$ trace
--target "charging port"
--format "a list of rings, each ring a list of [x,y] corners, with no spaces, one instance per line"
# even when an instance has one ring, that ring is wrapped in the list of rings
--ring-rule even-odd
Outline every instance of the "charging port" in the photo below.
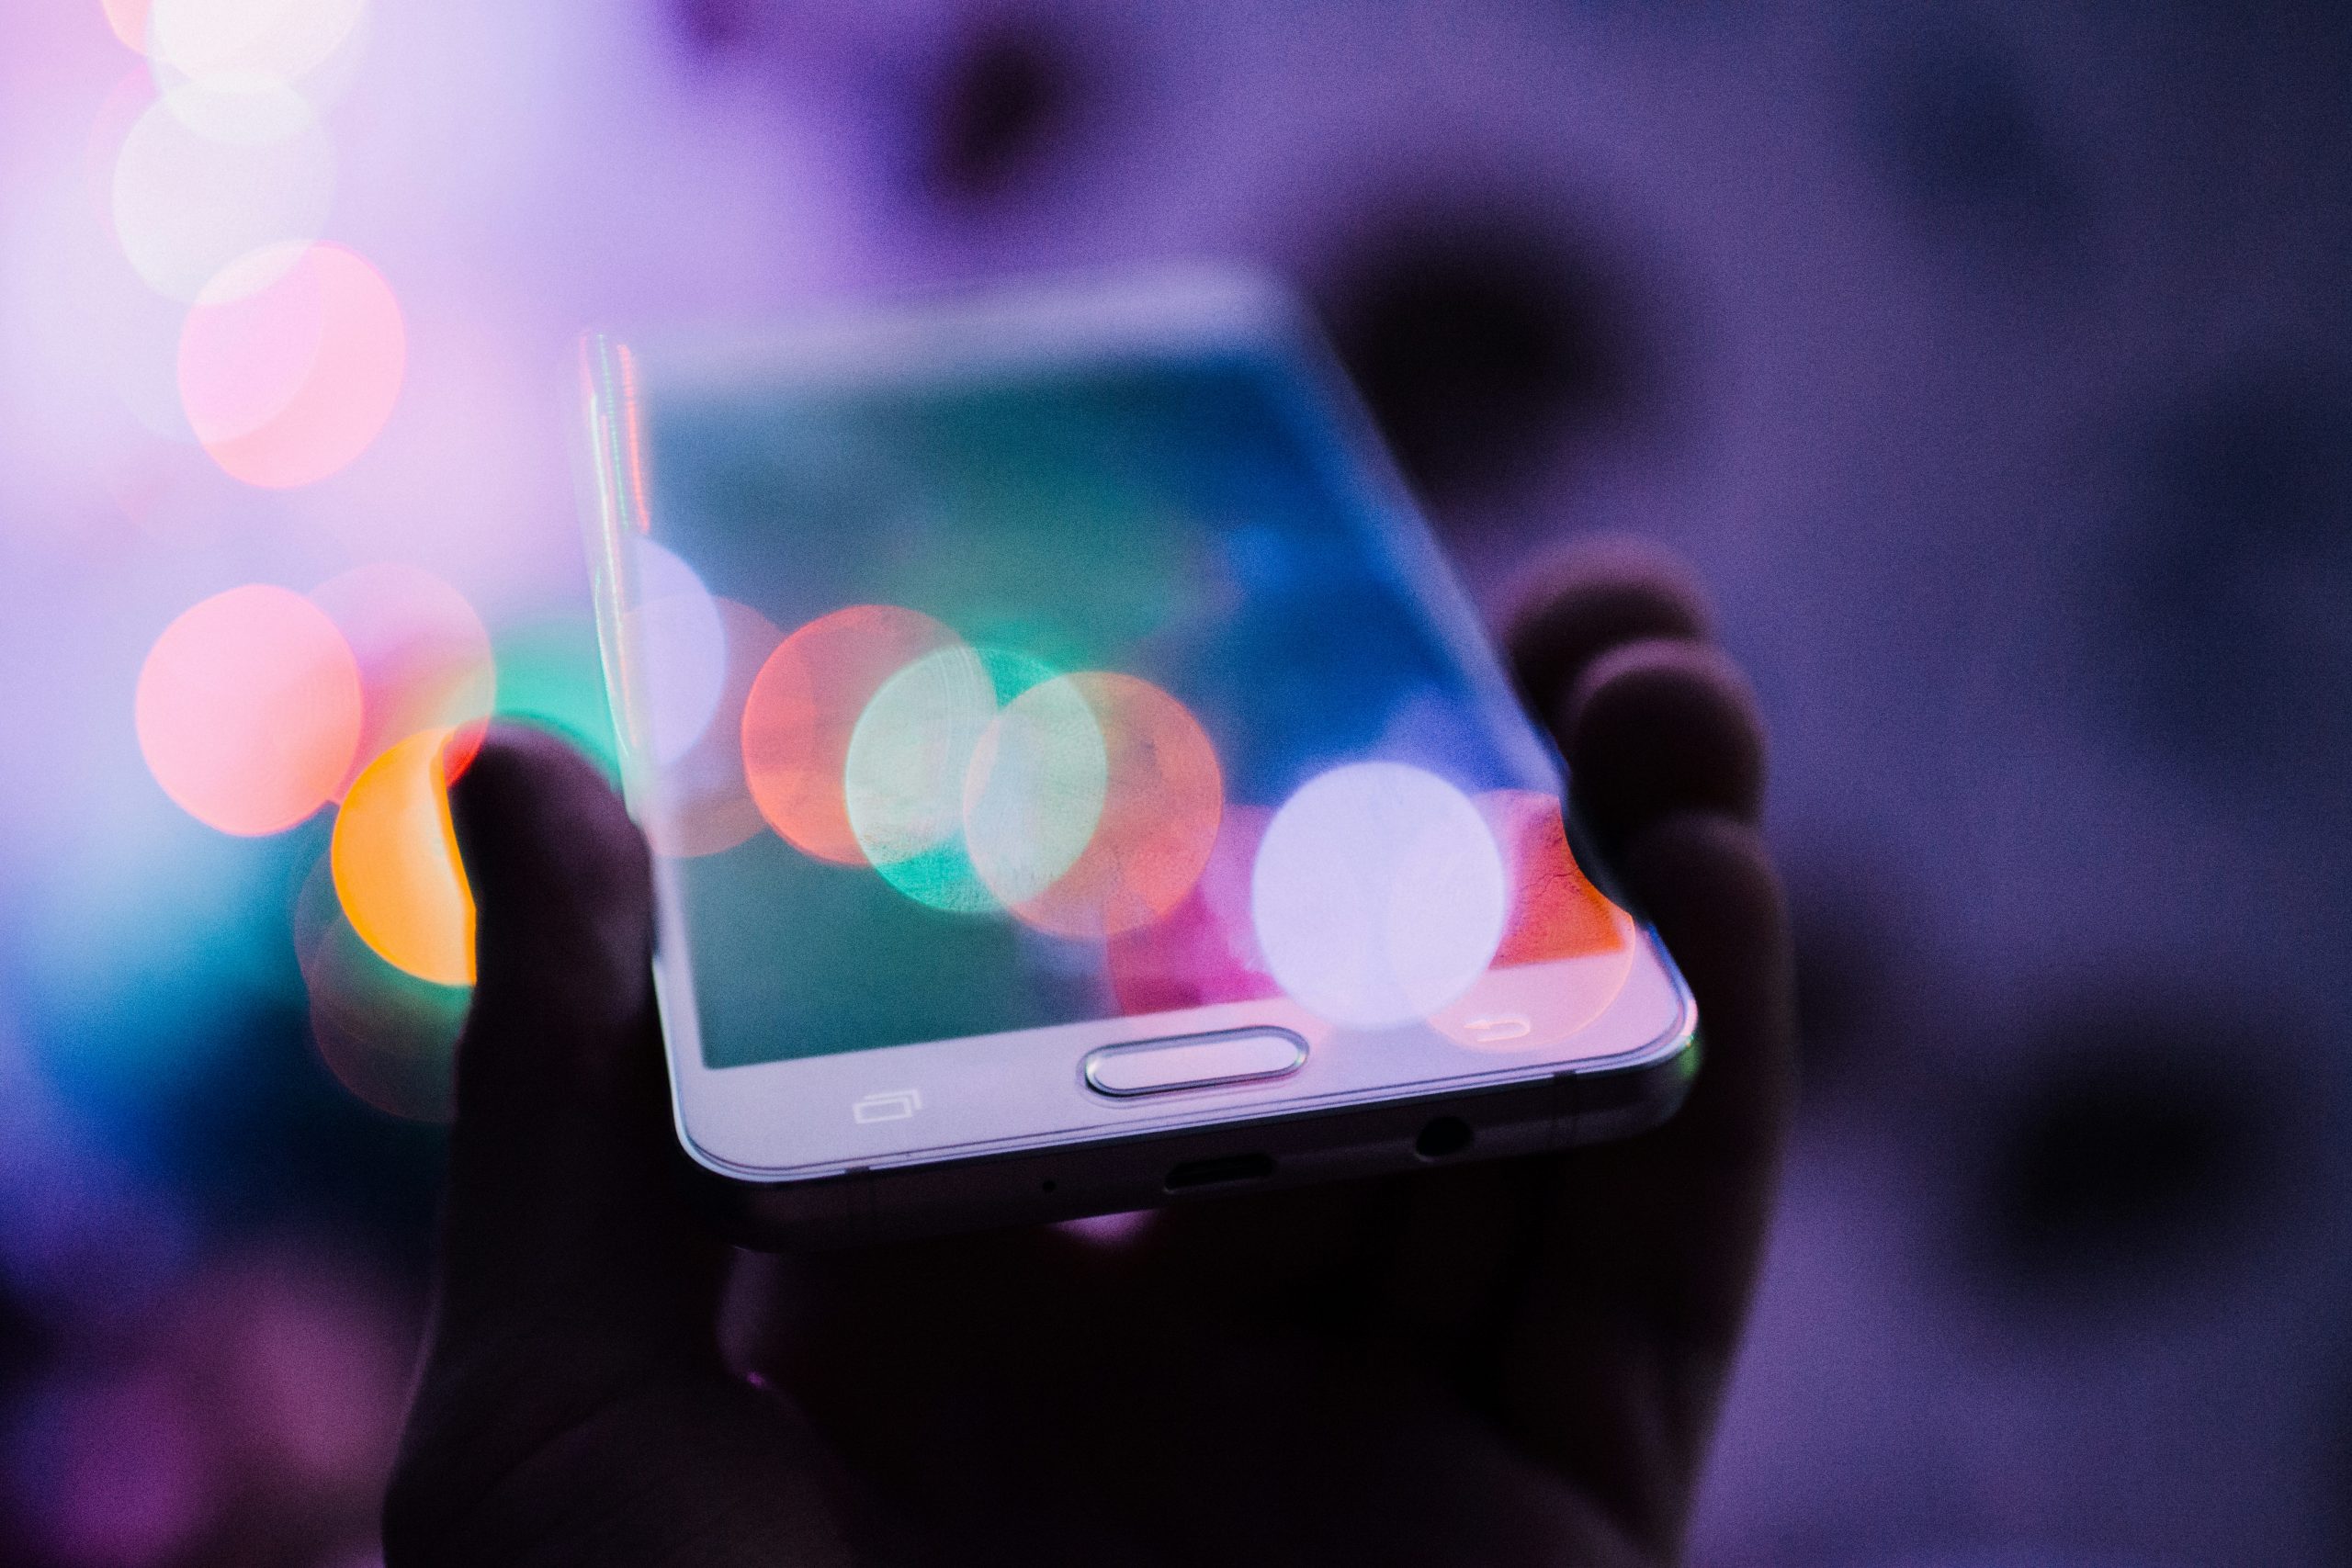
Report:
[[[1183,1162],[1170,1169],[1164,1183],[1170,1191],[1266,1179],[1274,1173],[1274,1159],[1264,1154],[1243,1154]]]
[[[1466,1150],[1475,1139],[1473,1130],[1467,1122],[1458,1117],[1445,1116],[1431,1121],[1421,1131],[1414,1145],[1415,1154],[1426,1160],[1441,1159]]]

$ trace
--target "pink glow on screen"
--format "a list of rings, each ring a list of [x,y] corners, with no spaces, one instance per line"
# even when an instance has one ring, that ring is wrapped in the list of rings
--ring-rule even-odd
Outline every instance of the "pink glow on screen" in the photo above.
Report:
[[[198,439],[225,472],[258,488],[291,489],[317,482],[345,468],[376,440],[398,400],[406,370],[406,333],[401,309],[390,287],[369,263],[340,245],[311,246],[287,265],[283,252],[266,252],[239,262],[217,277],[189,313],[179,344],[178,371],[183,405]],[[283,268],[280,276],[257,288],[249,288],[253,274]]]
[[[1228,803],[1201,876],[1182,900],[1159,920],[1111,936],[1107,949],[1108,976],[1121,1012],[1132,1015],[1279,996],[1282,990],[1268,971],[1251,924],[1250,879],[1258,849],[1273,813],[1265,807]]]
[[[135,723],[145,762],[167,795],[197,818],[233,835],[263,835],[295,826],[334,796],[352,763],[363,726],[359,668],[335,623],[308,599],[287,589],[254,584],[206,599],[174,621],[153,645],[141,670],[135,698]]]

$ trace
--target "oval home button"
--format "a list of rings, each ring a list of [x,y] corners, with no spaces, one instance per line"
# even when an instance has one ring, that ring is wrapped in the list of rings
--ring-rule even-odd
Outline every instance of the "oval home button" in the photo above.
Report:
[[[1107,1047],[1092,1052],[1083,1059],[1083,1075],[1088,1085],[1100,1093],[1121,1098],[1281,1077],[1297,1070],[1306,1060],[1307,1045],[1299,1035],[1275,1027],[1228,1031]]]

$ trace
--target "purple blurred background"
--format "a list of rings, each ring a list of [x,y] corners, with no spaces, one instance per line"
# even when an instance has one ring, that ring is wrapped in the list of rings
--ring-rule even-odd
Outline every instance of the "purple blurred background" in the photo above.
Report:
[[[568,344],[583,325],[745,318],[938,283],[1182,255],[1261,260],[1315,298],[1479,593],[1497,608],[1529,559],[1580,532],[1643,534],[1696,562],[1776,733],[1771,819],[1799,915],[1807,1091],[1763,1294],[1703,1502],[1692,1557],[1711,1568],[2115,1568],[2352,1562],[2352,1241],[2345,1010],[2352,996],[2352,11],[2321,6],[1512,3],[1119,6],[912,0],[0,0],[0,1562],[356,1568],[374,1560],[374,1515],[419,1322],[440,1134],[364,1104],[322,1055],[294,913],[328,827],[236,839],[199,825],[160,790],[131,726],[141,662],[173,617],[216,592],[399,561],[458,588],[498,647],[499,708],[593,729],[595,682],[562,420]],[[333,177],[285,221],[364,258],[398,299],[406,348],[390,418],[356,456],[299,486],[240,479],[188,398],[180,299],[124,266],[182,267],[189,213],[124,206],[126,141],[205,32],[301,12],[320,44],[293,66]]]

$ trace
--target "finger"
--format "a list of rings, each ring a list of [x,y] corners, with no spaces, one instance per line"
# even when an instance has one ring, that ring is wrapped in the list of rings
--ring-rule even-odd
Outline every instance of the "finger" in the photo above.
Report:
[[[483,749],[451,791],[454,825],[478,907],[477,987],[458,1049],[439,1303],[445,1335],[481,1331],[519,1335],[526,1345],[578,1340],[551,1354],[580,1357],[584,1342],[595,1349],[573,1375],[594,1377],[629,1362],[709,1355],[720,1254],[694,1224],[673,1187],[668,1087],[650,984],[651,892],[645,842],[600,774],[558,740],[528,730],[503,730]]]
[[[1766,773],[1761,728],[1752,694],[1740,671],[1720,650],[1703,643],[1651,639],[1620,646],[1598,656],[1567,694],[1555,719],[1579,818],[1608,849],[1624,846],[1648,824],[1690,809],[1713,812],[1752,823],[1760,811]]]
[[[1579,682],[1589,670],[1623,643],[1648,645],[1704,637],[1710,621],[1702,596],[1671,553],[1634,538],[1589,539],[1532,573],[1504,637],[1514,675],[1538,714],[1572,713]],[[1394,1189],[1356,1184],[1335,1192],[1286,1193],[1193,1204],[1170,1213],[1155,1229],[1147,1255],[1168,1279],[1214,1280],[1228,1293],[1253,1289],[1261,1299],[1282,1300],[1283,1292],[1363,1267],[1385,1221],[1392,1220],[1406,1197]],[[1442,1226],[1456,1242],[1484,1225],[1460,1229],[1450,1217]],[[1478,1179],[1442,1179],[1436,1186],[1451,1190]],[[1618,711],[1612,693],[1603,715],[1612,722]]]
[[[1745,685],[1726,660],[1702,643],[1709,619],[1701,595],[1672,555],[1635,539],[1586,541],[1534,575],[1507,638],[1520,683],[1537,711],[1555,720],[1575,778],[1591,767],[1611,814],[1598,835],[1607,848],[1620,821],[1634,825],[1660,812],[1725,802],[1751,813],[1761,786],[1761,741]],[[1197,1203],[1164,1215],[1146,1253],[1164,1280],[1213,1281],[1226,1297],[1279,1305],[1292,1295],[1372,1267],[1389,1226],[1405,1225],[1391,1269],[1400,1309],[1412,1317],[1475,1314],[1509,1247],[1491,1189],[1502,1177],[1491,1167],[1455,1172],[1429,1172],[1408,1184],[1353,1184],[1341,1189]],[[1589,712],[1591,724],[1579,739],[1577,716]]]
[[[1127,1260],[1138,1292],[1171,1315],[1189,1319],[1266,1322],[1295,1317],[1295,1309],[1306,1299],[1346,1303],[1369,1293],[1397,1201],[1395,1182],[1357,1180],[1195,1200],[1165,1210]],[[1346,1312],[1317,1314],[1326,1326],[1338,1326]]]
[[[1679,814],[1712,811],[1734,820],[1752,820],[1758,807],[1763,778],[1762,739],[1751,700],[1736,670],[1710,646],[1687,640],[1645,639],[1598,654],[1563,701],[1563,735],[1582,823],[1611,861],[1649,825]],[[1399,1322],[1430,1336],[1442,1355],[1450,1342],[1477,1359],[1493,1329],[1492,1303],[1519,1275],[1549,1210],[1547,1164],[1531,1161],[1467,1166],[1427,1173],[1415,1183],[1403,1213],[1387,1293]]]
[[[594,1563],[656,1562],[691,1538],[707,1562],[846,1562],[817,1476],[814,1436],[793,1411],[723,1373],[717,1348],[717,1299],[724,1252],[704,1237],[673,1186],[666,1075],[650,987],[651,895],[645,843],[600,775],[559,741],[526,730],[500,730],[451,790],[453,819],[478,910],[476,990],[459,1046],[440,1270],[432,1336],[385,1507],[388,1562]]]
[[[1521,592],[1505,640],[1520,687],[1535,711],[1548,716],[1594,660],[1609,649],[1624,643],[1654,639],[1704,640],[1709,634],[1710,618],[1700,592],[1673,556],[1644,541],[1619,537],[1585,541],[1536,571]]]
[[[1739,1336],[1761,1248],[1793,1082],[1791,964],[1786,921],[1776,877],[1754,828],[1727,815],[1688,811],[1648,825],[1628,844],[1622,865],[1697,996],[1704,1059],[1685,1106],[1665,1127],[1621,1144],[1576,1152],[1551,1163],[1539,1241],[1528,1282],[1501,1340],[1496,1395],[1506,1427],[1561,1472],[1583,1484],[1637,1539],[1665,1557],[1679,1542],[1690,1490]]]

